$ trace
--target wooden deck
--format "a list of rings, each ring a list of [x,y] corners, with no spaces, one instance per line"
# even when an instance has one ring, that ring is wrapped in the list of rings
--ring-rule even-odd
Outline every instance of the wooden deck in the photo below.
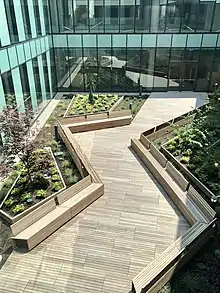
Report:
[[[75,135],[105,185],[105,194],[85,210],[58,230],[30,252],[26,254],[13,252],[0,272],[0,293],[48,293],[90,293],[94,292],[111,293],[124,293],[129,291],[132,278],[188,229],[189,225],[170,200],[161,187],[157,184],[152,176],[137,159],[129,147],[131,138],[138,138],[143,131],[192,109],[197,103],[196,98],[169,98],[163,99],[149,98],[130,126],[94,131]]]

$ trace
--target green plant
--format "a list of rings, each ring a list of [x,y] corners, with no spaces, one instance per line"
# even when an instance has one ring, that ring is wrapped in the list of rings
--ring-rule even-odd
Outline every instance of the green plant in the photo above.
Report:
[[[58,171],[57,168],[53,168],[51,171],[51,175],[55,175],[60,173]]]
[[[186,156],[184,156],[180,158],[180,162],[184,164],[188,164],[190,158]]]
[[[6,179],[3,185],[3,187],[8,188],[9,188],[13,185],[14,181],[13,179],[9,177],[9,178]]]
[[[15,203],[15,200],[11,198],[10,198],[8,199],[4,202],[4,205],[9,208],[10,207]]]
[[[16,206],[12,208],[12,212],[15,216],[16,215],[24,211],[25,207],[24,204],[17,204]]]
[[[68,160],[64,160],[62,163],[62,167],[65,168],[70,166],[71,165],[69,161]]]
[[[57,174],[56,174],[52,176],[51,179],[53,181],[59,181],[60,180],[60,176]]]
[[[18,182],[18,184],[22,185],[27,183],[27,178],[25,177],[20,177],[17,182]]]
[[[41,189],[37,191],[36,194],[36,198],[43,199],[41,198],[46,198],[47,196],[47,191],[42,189]]]
[[[64,170],[64,174],[67,176],[71,176],[73,172],[71,168],[67,168]]]
[[[31,198],[31,194],[29,193],[23,193],[25,194],[21,195],[21,200],[22,202],[26,202],[27,200]]]
[[[11,195],[17,196],[21,191],[23,189],[16,187],[18,188],[13,188],[11,192]]]
[[[62,186],[60,182],[55,182],[54,184],[53,182],[52,189],[52,190],[57,192],[58,191],[63,188],[62,187]]]
[[[70,184],[74,184],[78,182],[80,180],[80,176],[79,176],[76,174],[69,176],[68,181],[69,179]]]

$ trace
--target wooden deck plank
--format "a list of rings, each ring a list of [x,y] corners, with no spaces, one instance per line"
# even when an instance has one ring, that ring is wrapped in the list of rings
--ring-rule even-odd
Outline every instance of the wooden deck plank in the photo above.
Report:
[[[176,239],[178,233],[184,233],[189,227],[187,223],[169,200],[166,194],[147,170],[137,159],[129,148],[131,138],[139,138],[141,132],[183,113],[191,109],[197,103],[195,98],[190,99],[172,98],[162,99],[150,98],[145,103],[133,121],[131,125],[112,129],[106,129],[73,135],[74,138],[88,157],[92,166],[97,172],[105,185],[105,194],[76,217],[71,220],[27,254],[20,254],[13,252],[0,272],[0,288],[6,293],[24,293],[41,292],[59,293],[63,292],[74,293],[99,292],[104,293],[122,293],[130,291],[131,279]],[[21,276],[25,276],[25,282],[19,284],[17,272],[19,270]],[[44,277],[44,273],[53,276],[50,283],[49,278]]]

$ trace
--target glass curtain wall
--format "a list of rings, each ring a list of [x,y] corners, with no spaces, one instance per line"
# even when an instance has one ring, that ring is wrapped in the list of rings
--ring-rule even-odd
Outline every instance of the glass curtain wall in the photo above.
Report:
[[[67,91],[71,90],[80,91],[89,91],[90,87],[88,80],[92,79],[96,91],[129,92],[139,92],[141,84],[144,91],[190,90],[201,91],[208,91],[212,89],[215,83],[219,83],[220,57],[220,49],[201,47],[150,47],[122,47],[118,46],[102,47],[96,45],[93,47],[81,47],[77,48],[71,47],[54,48],[56,73],[58,89],[62,91]]]
[[[81,33],[120,33],[118,32],[130,33],[139,32],[152,33],[161,32],[159,33],[185,32],[189,33],[198,32],[203,32],[218,31],[220,27],[219,19],[220,5],[217,1],[193,0],[105,0],[49,0],[50,4],[50,11],[52,22],[52,29],[53,33],[70,33],[74,32]]]

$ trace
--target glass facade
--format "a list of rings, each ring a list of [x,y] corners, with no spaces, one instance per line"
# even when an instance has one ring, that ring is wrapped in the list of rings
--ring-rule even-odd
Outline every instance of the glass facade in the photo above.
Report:
[[[11,102],[7,95],[13,95],[15,101],[22,112],[27,106],[36,111],[54,96],[57,91],[88,91],[88,80],[93,74],[96,86],[96,91],[115,92],[139,92],[141,87],[144,92],[174,90],[212,91],[220,81],[220,17],[220,0],[213,1],[191,0],[75,0],[0,0],[1,17],[0,22],[0,110],[7,103]]]

